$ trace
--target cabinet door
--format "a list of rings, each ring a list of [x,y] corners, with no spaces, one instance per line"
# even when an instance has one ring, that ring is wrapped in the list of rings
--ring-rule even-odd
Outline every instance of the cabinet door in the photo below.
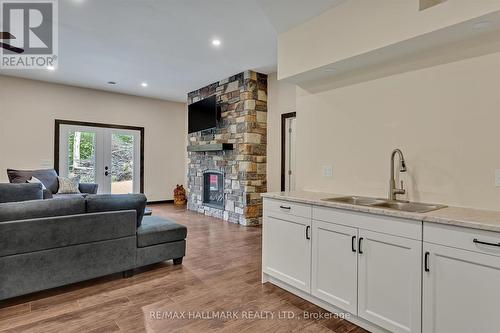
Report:
[[[270,216],[264,216],[264,255],[263,268],[264,272],[303,291],[310,292],[311,252],[310,220],[303,218],[291,216],[287,220],[275,218]]]
[[[500,257],[432,244],[424,243],[424,261],[427,261],[427,269],[423,274],[423,333],[432,333],[451,332],[456,333],[485,332],[498,332],[500,325]]]
[[[358,251],[359,255],[358,268],[358,315],[367,320],[393,332],[421,332],[421,285],[422,267],[421,262],[422,252],[422,245],[420,241],[360,229]]]
[[[357,254],[356,250],[357,244],[357,228],[348,227],[325,222],[313,221],[312,238],[312,294],[317,297],[343,310],[356,314],[357,310]]]

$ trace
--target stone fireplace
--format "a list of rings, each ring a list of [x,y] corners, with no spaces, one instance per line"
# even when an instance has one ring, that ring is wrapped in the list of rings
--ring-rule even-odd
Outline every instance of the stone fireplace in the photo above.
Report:
[[[188,197],[188,209],[243,225],[259,225],[262,220],[262,200],[259,194],[267,191],[266,172],[267,118],[267,75],[249,71],[245,71],[224,80],[214,83],[188,94],[188,105],[214,95],[221,112],[221,118],[217,128],[189,134],[187,187]]]

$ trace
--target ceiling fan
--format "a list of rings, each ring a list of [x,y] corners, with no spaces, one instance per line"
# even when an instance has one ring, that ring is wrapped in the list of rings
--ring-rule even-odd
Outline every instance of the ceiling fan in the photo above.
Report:
[[[19,54],[24,52],[24,49],[15,47],[10,45],[10,44],[2,42],[0,42],[0,48]],[[0,32],[0,40],[6,40],[15,39],[17,38],[8,32]]]

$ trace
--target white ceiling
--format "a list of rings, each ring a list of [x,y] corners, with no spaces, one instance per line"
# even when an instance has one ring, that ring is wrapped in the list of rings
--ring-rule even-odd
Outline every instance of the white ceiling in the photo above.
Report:
[[[134,0],[59,0],[59,67],[56,71],[38,70],[0,70],[1,74],[149,97],[185,102],[187,92],[248,69],[269,73],[276,70],[276,38],[278,33],[285,31],[346,0]],[[217,48],[211,45],[212,38],[219,38],[223,44]],[[108,85],[107,81],[116,81],[118,85]],[[145,89],[140,82],[147,82],[149,86]]]

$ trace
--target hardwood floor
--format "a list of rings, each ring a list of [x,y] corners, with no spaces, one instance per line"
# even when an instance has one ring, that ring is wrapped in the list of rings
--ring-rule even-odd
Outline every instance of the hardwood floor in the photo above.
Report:
[[[171,261],[151,266],[136,272],[132,278],[125,279],[118,274],[0,302],[0,332],[209,332],[342,332],[360,333],[366,331],[344,320],[334,318],[326,319],[298,319],[304,312],[322,314],[327,313],[318,307],[270,284],[261,285],[261,228],[243,227],[181,209],[166,204],[152,206],[155,215],[171,218],[188,227],[187,254],[182,265],[174,266]],[[293,314],[294,319],[277,318],[279,314]],[[199,319],[211,314],[219,314],[219,318]],[[183,311],[186,319],[171,317],[180,317]],[[226,312],[235,313],[234,318]]]

